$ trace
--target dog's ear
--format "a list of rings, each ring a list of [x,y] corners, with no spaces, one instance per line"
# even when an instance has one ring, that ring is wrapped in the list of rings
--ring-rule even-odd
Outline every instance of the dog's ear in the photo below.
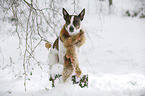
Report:
[[[64,19],[66,20],[67,16],[69,16],[68,12],[63,8],[62,11]]]
[[[85,7],[80,13],[78,16],[80,17],[81,21],[83,20],[85,13]]]

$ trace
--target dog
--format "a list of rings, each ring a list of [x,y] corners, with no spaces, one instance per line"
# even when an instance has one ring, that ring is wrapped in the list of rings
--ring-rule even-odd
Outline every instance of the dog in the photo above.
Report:
[[[63,82],[67,82],[66,81],[72,74],[74,70],[77,77],[80,77],[82,73],[80,67],[79,69],[78,55],[78,51],[80,47],[84,44],[86,39],[85,36],[84,32],[81,26],[81,22],[84,18],[85,13],[85,9],[82,10],[79,15],[69,15],[69,14],[63,7],[62,11],[64,20],[65,20],[65,24],[64,24],[63,28],[62,28],[58,38],[55,41],[52,46],[47,42],[45,45],[45,47],[49,49],[50,47],[49,60],[49,68],[51,71],[51,69],[54,64],[58,64],[58,63],[63,65],[63,70],[62,74]],[[50,71],[50,77],[52,75]]]

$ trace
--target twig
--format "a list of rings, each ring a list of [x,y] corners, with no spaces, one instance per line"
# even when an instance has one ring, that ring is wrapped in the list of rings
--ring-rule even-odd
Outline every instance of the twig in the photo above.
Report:
[[[56,12],[60,15],[62,16],[62,14],[58,13],[60,12],[56,10],[51,8],[47,8],[39,9],[34,7],[33,4],[28,3],[26,0],[23,0],[30,8],[36,11],[39,11],[48,10],[48,9],[52,11]]]
[[[32,58],[37,62],[38,66],[42,69],[41,65],[40,67],[40,62],[27,50],[27,51]]]
[[[27,52],[28,48],[27,50],[28,44],[28,30],[29,26],[28,28],[29,24],[29,20],[31,15],[31,11],[30,9],[29,14],[27,22],[26,35],[26,40],[25,44],[26,42],[25,47],[24,58],[23,62],[24,74],[24,80],[25,92],[26,90],[26,56]]]
[[[72,4],[74,5],[74,10],[73,14],[76,13],[77,13],[76,10],[76,0],[74,0]]]
[[[4,59],[5,59],[3,54],[0,47],[0,52],[3,59],[2,62],[3,65],[4,63]]]

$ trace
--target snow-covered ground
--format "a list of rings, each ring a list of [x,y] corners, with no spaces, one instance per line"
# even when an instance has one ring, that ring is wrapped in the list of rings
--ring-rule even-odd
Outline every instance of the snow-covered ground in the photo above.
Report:
[[[45,47],[45,42],[41,43],[41,47],[37,48],[38,54],[37,58],[41,59],[42,63],[42,69],[36,65],[32,65],[33,69],[33,74],[29,75],[30,80],[28,80],[26,85],[27,89],[25,93],[23,83],[24,83],[22,75],[23,71],[22,63],[24,57],[19,55],[18,43],[18,39],[15,35],[11,36],[4,33],[4,30],[9,31],[4,28],[5,24],[1,25],[1,30],[2,34],[0,34],[0,62],[1,66],[0,71],[0,96],[82,96],[141,96],[145,96],[145,36],[145,19],[132,18],[112,16],[111,15],[107,16],[100,15],[98,16],[95,15],[91,16],[86,16],[82,24],[86,33],[87,41],[85,45],[81,49],[79,58],[80,62],[80,66],[84,74],[89,74],[89,88],[81,88],[77,85],[73,85],[69,82],[65,84],[61,83],[57,84],[55,88],[51,88],[51,84],[49,81],[49,77],[48,75],[49,71],[47,57],[48,51]],[[6,65],[9,65],[4,68],[2,68]]]

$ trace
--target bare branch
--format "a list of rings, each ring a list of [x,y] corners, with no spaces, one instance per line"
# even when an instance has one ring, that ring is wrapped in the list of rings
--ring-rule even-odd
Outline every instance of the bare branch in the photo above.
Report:
[[[25,92],[26,90],[26,56],[27,52],[28,48],[27,50],[28,46],[28,27],[29,29],[28,25],[29,27],[29,22],[31,14],[31,10],[30,9],[28,18],[27,22],[26,35],[26,40],[25,44],[26,42],[25,47],[24,58],[23,62],[24,74],[24,80]]]
[[[4,59],[5,59],[3,54],[1,50],[1,49],[0,47],[0,52],[3,59],[2,60],[2,64],[4,64]]]

